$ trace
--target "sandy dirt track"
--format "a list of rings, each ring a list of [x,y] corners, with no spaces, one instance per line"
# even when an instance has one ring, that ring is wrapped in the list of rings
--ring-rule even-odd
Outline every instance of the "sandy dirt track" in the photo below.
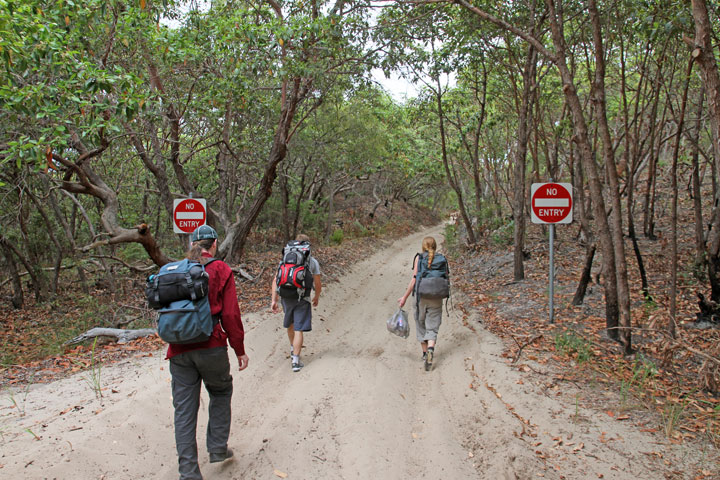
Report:
[[[503,479],[568,478],[641,479],[662,478],[666,460],[679,461],[656,437],[601,413],[584,412],[579,422],[573,401],[576,392],[566,385],[554,388],[551,376],[517,372],[501,356],[501,342],[482,328],[479,317],[464,320],[458,308],[444,314],[433,372],[424,372],[414,327],[408,340],[391,335],[385,326],[409,280],[410,264],[426,233],[441,239],[442,229],[437,227],[400,240],[376,253],[357,252],[364,260],[355,265],[344,283],[327,282],[303,350],[304,369],[298,373],[291,372],[287,337],[281,326],[281,316],[265,312],[244,315],[250,367],[238,373],[234,357],[233,425],[229,444],[236,458],[222,464],[209,464],[204,447],[205,411],[201,411],[198,439],[201,469],[206,479]],[[151,357],[139,358],[102,370],[103,400],[96,399],[86,380],[87,372],[49,384],[2,391],[0,398],[0,479],[177,479],[169,375],[162,351]],[[203,391],[203,410],[208,399]]]

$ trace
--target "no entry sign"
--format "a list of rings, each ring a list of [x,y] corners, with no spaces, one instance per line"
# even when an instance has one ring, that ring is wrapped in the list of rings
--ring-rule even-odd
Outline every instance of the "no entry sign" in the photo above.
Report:
[[[190,198],[186,199],[175,199],[173,211],[173,225],[175,233],[183,233],[187,234],[191,233],[198,227],[206,223],[206,199],[201,199]]]
[[[567,224],[572,223],[572,208],[573,204],[572,195],[572,185],[569,183],[534,183],[531,187],[531,222],[538,224]]]

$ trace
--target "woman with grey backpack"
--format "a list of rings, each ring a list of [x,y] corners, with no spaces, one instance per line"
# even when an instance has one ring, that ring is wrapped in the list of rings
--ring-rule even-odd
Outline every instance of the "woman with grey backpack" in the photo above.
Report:
[[[416,336],[422,347],[422,357],[426,372],[432,368],[439,327],[442,321],[442,300],[449,297],[449,272],[446,258],[441,254],[437,252],[437,243],[433,237],[428,236],[423,239],[421,247],[422,251],[416,255],[413,261],[413,275],[403,296],[398,299],[398,304],[402,308],[411,294],[416,295]]]

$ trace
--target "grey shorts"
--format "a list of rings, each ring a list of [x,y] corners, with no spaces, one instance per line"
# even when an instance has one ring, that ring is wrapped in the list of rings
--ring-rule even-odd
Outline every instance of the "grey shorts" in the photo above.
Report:
[[[312,309],[308,297],[300,300],[281,298],[281,302],[284,310],[284,316],[283,327],[288,328],[292,325],[295,331],[306,332],[311,331]]]

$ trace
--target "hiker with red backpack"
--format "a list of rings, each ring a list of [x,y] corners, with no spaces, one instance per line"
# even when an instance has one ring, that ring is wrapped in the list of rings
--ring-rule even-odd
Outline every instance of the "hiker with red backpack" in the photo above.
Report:
[[[244,347],[244,330],[239,309],[233,272],[225,262],[213,258],[217,251],[218,234],[211,226],[204,225],[197,228],[191,235],[191,247],[186,256],[186,260],[170,266],[180,270],[181,264],[192,263],[194,268],[204,269],[203,275],[192,277],[188,272],[186,284],[201,278],[205,279],[207,288],[194,288],[190,284],[188,298],[167,302],[162,300],[162,296],[174,298],[182,294],[184,285],[167,284],[152,296],[161,304],[168,304],[160,310],[160,317],[166,316],[173,322],[185,324],[197,320],[191,316],[172,315],[176,312],[188,312],[196,306],[209,303],[209,311],[202,315],[211,317],[208,335],[183,340],[182,333],[186,328],[182,325],[167,330],[175,330],[171,342],[176,340],[184,343],[170,343],[167,351],[173,400],[175,434],[180,480],[203,480],[199,467],[196,434],[201,388],[203,382],[210,398],[206,442],[210,463],[221,462],[234,456],[232,450],[227,446],[230,430],[233,386],[227,347],[228,340],[237,357],[240,371],[248,366],[249,360]],[[153,292],[151,286],[156,278],[148,278],[149,298]],[[207,320],[198,318],[199,323]]]
[[[438,333],[442,320],[442,300],[449,297],[449,270],[446,258],[441,254],[437,252],[437,244],[433,237],[428,236],[423,239],[421,247],[421,253],[416,254],[413,263],[413,275],[403,296],[398,299],[398,303],[401,309],[411,294],[416,295],[416,336],[421,345],[424,367],[427,372],[432,369]]]
[[[274,314],[279,312],[278,298],[281,301],[284,313],[283,327],[287,329],[287,333],[291,348],[291,367],[293,372],[298,372],[305,366],[300,358],[301,351],[304,339],[304,333],[312,330],[312,306],[317,307],[322,288],[320,264],[311,254],[309,237],[301,234],[295,240],[288,242],[283,249],[281,261],[276,275],[273,279],[271,285],[271,310]],[[311,305],[310,297],[313,290],[315,291]]]

